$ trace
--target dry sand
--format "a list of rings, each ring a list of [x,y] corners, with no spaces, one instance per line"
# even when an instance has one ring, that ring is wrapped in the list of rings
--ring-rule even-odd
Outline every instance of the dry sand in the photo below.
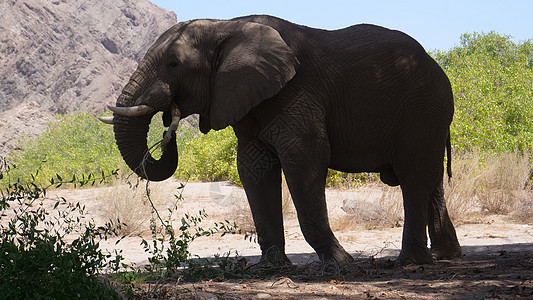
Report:
[[[215,182],[213,183],[188,183],[183,190],[183,201],[178,202],[178,209],[174,216],[180,216],[184,213],[195,214],[204,208],[209,217],[201,224],[206,227],[216,221],[235,220],[231,217],[243,219],[250,224],[247,200],[243,190],[226,182]],[[533,224],[516,224],[505,216],[492,215],[484,217],[482,223],[470,224],[461,224],[457,226],[457,234],[465,255],[487,253],[518,248],[522,245],[533,245]],[[336,236],[347,251],[357,257],[366,257],[373,256],[377,258],[386,257],[394,258],[400,251],[402,227],[366,230],[360,226],[353,228],[347,226],[341,231],[335,231]],[[192,243],[190,250],[193,255],[201,257],[211,257],[216,254],[237,253],[241,256],[250,257],[252,261],[260,256],[260,251],[257,244],[244,239],[243,235],[227,235],[223,237],[215,236],[199,238]],[[346,201],[376,201],[381,195],[382,189],[365,187],[348,191],[328,189],[326,195],[330,220],[349,217],[346,207]],[[298,263],[307,262],[316,258],[312,248],[307,244],[300,230],[294,209],[290,207],[290,212],[285,214],[286,252],[293,262]],[[100,222],[106,217],[106,206],[101,191],[110,188],[63,190],[52,192],[53,196],[61,196],[72,202],[79,202],[85,204],[91,217]],[[146,255],[140,245],[140,238],[134,234],[120,242],[119,246],[124,249],[124,255],[128,263],[142,264],[146,262]],[[176,188],[180,184],[176,182],[167,182],[162,184],[151,183],[150,190],[158,190],[158,196],[167,195],[172,203],[173,195],[179,192]],[[109,241],[102,246],[114,245],[114,241]],[[165,210],[160,212],[165,218]],[[146,231],[143,236],[150,236]],[[146,219],[145,228],[149,222]],[[157,200],[160,204],[163,200]],[[144,209],[150,209],[147,205]]]

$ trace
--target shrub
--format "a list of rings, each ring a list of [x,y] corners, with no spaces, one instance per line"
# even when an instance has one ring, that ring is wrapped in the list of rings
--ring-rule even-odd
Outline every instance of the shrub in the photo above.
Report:
[[[3,160],[0,169],[0,181],[8,181],[1,191],[0,206],[0,264],[0,298],[5,299],[99,299],[104,298],[119,299],[118,293],[98,275],[104,267],[118,268],[122,258],[118,254],[114,260],[110,261],[111,255],[102,252],[99,248],[99,241],[115,234],[119,227],[110,222],[98,227],[92,222],[85,222],[86,213],[82,205],[69,203],[65,199],[53,200],[45,198],[46,188],[41,187],[32,182],[28,184],[21,184],[19,180],[10,181],[8,175],[12,169]],[[94,180],[94,176],[88,176],[89,181],[74,179],[68,183],[87,184]],[[47,207],[51,207],[58,215],[51,216]]]
[[[146,253],[151,254],[148,258],[148,264],[144,265],[145,270],[149,272],[149,277],[154,278],[159,280],[163,277],[169,277],[179,272],[184,264],[190,261],[191,255],[189,248],[190,243],[197,238],[204,236],[209,236],[215,233],[220,233],[224,235],[228,233],[241,233],[236,223],[232,223],[227,220],[220,222],[216,222],[208,228],[201,227],[201,223],[207,216],[204,209],[199,209],[198,214],[193,214],[185,213],[178,224],[175,224],[173,215],[177,209],[177,203],[183,200],[182,193],[185,185],[181,184],[178,188],[179,194],[174,195],[174,204],[166,210],[168,214],[165,221],[161,216],[151,200],[151,191],[147,181],[145,189],[147,200],[151,202],[153,209],[153,213],[158,217],[151,220],[151,229],[152,239],[150,243],[143,238],[141,242]],[[246,233],[245,238],[249,238]]]
[[[236,154],[237,140],[231,127],[216,131],[210,131],[207,135],[202,135],[190,141],[184,148],[179,157],[179,163],[177,172],[177,176],[181,178],[190,178],[191,180],[206,181],[216,181],[229,180],[240,185],[240,180],[238,174],[236,163]]]
[[[469,152],[479,149],[483,152],[511,152],[516,149],[523,150],[531,149],[533,145],[533,91],[531,87],[533,80],[533,42],[530,40],[517,45],[512,41],[510,36],[503,36],[493,32],[485,34],[465,34],[461,36],[460,45],[446,52],[437,52],[433,54],[436,60],[444,69],[451,81],[455,99],[455,114],[451,129],[452,141],[456,149]]]
[[[59,174],[50,179],[50,185],[42,187],[32,182],[25,184],[12,176],[13,167],[0,157],[0,181],[5,188],[0,189],[0,291],[0,299],[118,299],[123,297],[118,294],[106,277],[102,276],[103,271],[111,271],[112,278],[120,281],[152,278],[158,280],[172,275],[181,270],[183,265],[190,260],[189,244],[198,237],[211,235],[218,232],[222,234],[240,232],[237,225],[228,221],[218,222],[205,229],[199,225],[206,216],[205,210],[199,210],[198,214],[184,214],[178,225],[173,222],[177,202],[183,200],[181,193],[174,196],[174,205],[167,209],[168,218],[164,221],[152,203],[151,192],[147,181],[145,187],[136,186],[146,194],[142,195],[151,203],[156,217],[151,220],[152,240],[148,241],[143,238],[142,243],[148,255],[148,264],[143,266],[148,275],[140,275],[140,271],[125,272],[121,250],[111,254],[99,249],[100,241],[112,237],[116,237],[125,224],[119,221],[115,223],[110,221],[101,226],[97,226],[92,219],[88,220],[84,205],[71,203],[64,199],[53,200],[46,197],[46,191],[50,186],[67,185],[75,187],[95,184],[117,176],[116,171],[98,178],[94,175],[72,176],[72,180],[64,181]],[[131,287],[124,290],[131,295]],[[185,185],[180,185],[179,190],[183,189]],[[252,238],[246,234],[244,238]]]
[[[334,170],[329,168],[328,175],[326,181],[326,186],[334,188],[354,188],[360,186],[364,184],[370,183],[378,181],[378,175],[375,173],[346,173],[339,171]]]
[[[27,140],[23,145],[23,151],[14,153],[8,160],[18,167],[9,174],[25,183],[33,179],[28,175],[38,170],[34,182],[38,185],[46,185],[48,180],[58,173],[63,174],[98,173],[104,172],[108,173],[124,165],[118,154],[118,150],[114,141],[113,133],[109,126],[97,121],[94,116],[84,113],[80,113],[73,115],[57,115],[57,122],[50,123],[47,130],[40,136],[34,139]]]
[[[112,126],[102,123],[93,115],[81,112],[70,115],[57,115],[57,121],[49,123],[46,131],[39,137],[22,142],[22,151],[14,152],[7,160],[18,167],[9,174],[25,183],[32,181],[39,185],[48,185],[48,179],[58,173],[65,174],[108,173],[117,169],[126,170],[125,173],[131,173],[121,157],[115,142]],[[177,135],[178,151],[182,152],[186,144],[197,135],[198,130],[194,126],[194,121],[183,123],[179,128]],[[162,139],[163,128],[162,119],[159,113],[153,117],[148,134],[148,146],[154,145]],[[154,157],[159,157],[160,153],[157,146]],[[30,174],[38,170],[32,179]]]
[[[531,159],[531,152],[521,153],[517,151],[513,152],[496,154],[483,154],[478,151],[457,155],[453,161],[454,176],[451,181],[445,185],[445,194],[450,217],[455,221],[461,221],[468,218],[472,213],[505,214],[513,211],[527,202],[527,195],[531,193],[530,183],[533,166]]]

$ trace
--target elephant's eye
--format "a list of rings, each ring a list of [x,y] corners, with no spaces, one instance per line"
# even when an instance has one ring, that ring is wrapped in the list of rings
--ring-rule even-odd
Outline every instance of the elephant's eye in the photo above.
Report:
[[[168,63],[167,66],[171,68],[174,68],[178,66],[178,63],[176,61],[172,61]]]

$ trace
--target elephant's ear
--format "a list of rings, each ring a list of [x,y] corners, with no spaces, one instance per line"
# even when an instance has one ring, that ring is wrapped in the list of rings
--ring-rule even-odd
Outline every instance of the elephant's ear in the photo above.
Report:
[[[219,45],[217,67],[214,74],[213,95],[210,112],[210,122],[211,128],[216,130],[224,128],[240,120],[254,107],[264,100],[275,96],[295,74],[299,63],[295,55],[276,30],[271,27],[255,23],[244,23]]]

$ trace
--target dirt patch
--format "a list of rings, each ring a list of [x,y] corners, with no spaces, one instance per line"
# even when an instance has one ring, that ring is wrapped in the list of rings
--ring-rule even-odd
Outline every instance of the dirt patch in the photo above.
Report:
[[[293,299],[398,299],[402,298],[413,299],[496,299],[533,298],[533,257],[532,244],[517,245],[514,251],[500,251],[483,254],[470,254],[460,260],[450,261],[440,261],[432,265],[400,267],[394,267],[394,263],[389,259],[358,259],[353,265],[346,268],[340,275],[322,274],[318,272],[310,272],[308,266],[301,266],[290,274],[255,279],[215,280],[187,283],[174,282],[157,285],[153,283],[145,283],[135,286],[134,290],[137,297],[141,299],[250,299],[254,298]]]

